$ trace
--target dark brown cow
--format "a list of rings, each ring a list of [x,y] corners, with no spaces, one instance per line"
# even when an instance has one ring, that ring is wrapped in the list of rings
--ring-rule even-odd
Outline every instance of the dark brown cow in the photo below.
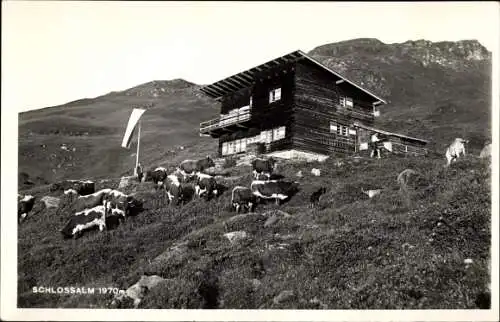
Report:
[[[240,209],[249,211],[253,211],[254,207],[256,204],[256,196],[252,194],[251,188],[240,186],[236,186],[232,191],[231,205],[236,211],[238,214]]]
[[[269,178],[274,170],[275,170],[276,162],[273,158],[266,159],[258,158],[252,161],[253,174],[255,179],[259,179],[259,175],[265,175],[269,180]]]
[[[143,183],[144,182],[148,182],[150,181],[154,182],[159,188],[163,182],[166,178],[168,174],[166,168],[162,167],[157,167],[156,169],[152,170],[148,170],[142,178]]]
[[[201,172],[203,173],[206,169],[216,166],[213,160],[208,156],[207,157],[199,160],[185,160],[181,162],[178,169],[183,173],[184,177],[191,177],[195,175],[196,173]]]
[[[325,194],[327,189],[324,187],[322,187],[320,188],[311,194],[310,199],[310,206],[313,207],[318,204],[320,199],[323,194]]]
[[[49,190],[53,191],[62,190],[66,195],[70,191],[79,195],[83,196],[93,194],[95,191],[95,182],[88,180],[83,181],[81,180],[66,180],[59,183],[54,183]]]

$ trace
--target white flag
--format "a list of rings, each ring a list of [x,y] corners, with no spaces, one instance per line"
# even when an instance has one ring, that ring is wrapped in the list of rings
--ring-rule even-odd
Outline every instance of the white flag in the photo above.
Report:
[[[143,113],[147,110],[143,109],[140,109],[134,108],[130,116],[122,143],[121,147],[129,149],[130,147],[131,139],[132,137],[138,122]]]

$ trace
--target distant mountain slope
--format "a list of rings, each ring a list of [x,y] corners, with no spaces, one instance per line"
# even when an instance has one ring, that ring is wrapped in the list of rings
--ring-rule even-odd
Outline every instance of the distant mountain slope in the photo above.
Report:
[[[66,178],[119,176],[130,171],[134,164],[135,142],[129,151],[121,148],[120,144],[128,118],[133,107],[146,107],[148,111],[143,118],[143,133],[141,160],[148,167],[164,162],[176,145],[202,145],[215,153],[216,140],[197,136],[199,122],[215,117],[218,113],[217,104],[206,97],[198,89],[202,86],[180,79],[166,81],[153,81],[122,91],[114,92],[98,97],[78,100],[62,105],[19,114],[19,172],[24,172],[31,177],[51,181]],[[385,44],[375,39],[355,39],[321,46],[309,52],[311,56],[356,82],[386,99],[390,103],[381,108],[381,115],[377,121],[379,127],[431,140],[430,147],[440,151],[455,137],[469,138],[471,151],[478,152],[491,135],[490,117],[491,55],[478,41],[467,40],[456,42],[409,41],[399,44]],[[71,151],[61,150],[61,144],[66,144]]]
[[[133,168],[135,161],[135,138],[130,151],[120,147],[122,138],[130,113],[134,107],[142,107],[149,110],[142,118],[141,161],[145,163],[158,162],[176,146],[184,146],[192,144],[200,139],[207,144],[213,144],[212,139],[200,138],[198,132],[199,122],[213,117],[217,112],[216,105],[198,91],[199,86],[182,80],[154,81],[120,92],[113,92],[96,98],[80,100],[63,105],[19,114],[19,172],[26,172],[32,177],[40,176],[50,181],[69,178],[119,176]],[[61,149],[62,143],[69,147],[69,151]]]

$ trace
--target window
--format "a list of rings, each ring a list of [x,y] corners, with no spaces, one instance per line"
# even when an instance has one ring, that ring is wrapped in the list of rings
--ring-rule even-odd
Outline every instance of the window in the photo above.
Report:
[[[354,131],[354,136],[355,134],[355,130],[348,129],[350,128],[346,126],[339,124],[335,121],[331,121],[333,122],[330,122],[330,133],[336,133],[337,135],[348,136],[350,135],[348,134],[353,134],[352,132]]]
[[[353,99],[349,97],[341,96],[339,100],[340,105],[343,107],[353,107]]]
[[[247,138],[247,140],[246,144],[249,144],[261,142],[260,141],[261,136],[259,135],[253,137]]]
[[[286,138],[285,137],[285,131],[286,127],[284,126],[277,128],[273,130],[273,141],[274,141]]]
[[[228,142],[228,154],[234,154],[234,142]]]
[[[272,139],[272,130],[267,130],[269,131],[262,131],[261,134],[261,139],[260,141],[264,143],[271,143]]]
[[[225,141],[222,145],[222,155],[229,155],[244,152],[246,151],[247,141],[247,139],[239,139],[241,140],[237,140],[226,142]]]
[[[277,101],[281,99],[281,88],[277,88],[269,92],[269,103],[272,103]]]

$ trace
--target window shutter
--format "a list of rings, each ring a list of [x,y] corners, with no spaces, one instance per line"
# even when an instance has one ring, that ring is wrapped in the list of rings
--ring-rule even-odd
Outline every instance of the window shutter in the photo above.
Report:
[[[275,90],[275,101],[277,101],[281,99],[281,88],[279,88]]]
[[[346,97],[345,100],[345,105],[348,107],[353,107],[353,99],[349,97]]]

